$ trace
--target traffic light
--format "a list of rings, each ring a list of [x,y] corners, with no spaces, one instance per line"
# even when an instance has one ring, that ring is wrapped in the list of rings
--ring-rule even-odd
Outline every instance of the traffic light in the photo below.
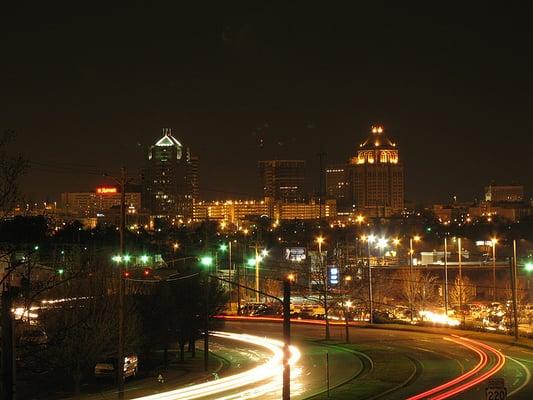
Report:
[[[149,256],[147,255],[142,255],[140,258],[141,263],[146,264],[149,260]]]
[[[145,277],[146,277],[150,276],[151,272],[151,269],[147,268],[145,268],[143,273]]]
[[[64,272],[65,272],[64,269],[58,269],[57,272],[60,276],[63,276]]]
[[[525,264],[525,271],[529,272],[533,272],[533,262],[530,261]]]
[[[256,258],[254,257],[249,259],[248,259],[247,263],[249,267],[255,266],[256,262]]]
[[[228,245],[227,245],[224,243],[219,246],[219,250],[223,252],[226,252],[228,248]]]
[[[39,246],[37,245],[34,246],[34,251],[38,251],[39,250]]]
[[[123,278],[129,278],[130,276],[130,272],[128,271],[124,271],[123,274]]]

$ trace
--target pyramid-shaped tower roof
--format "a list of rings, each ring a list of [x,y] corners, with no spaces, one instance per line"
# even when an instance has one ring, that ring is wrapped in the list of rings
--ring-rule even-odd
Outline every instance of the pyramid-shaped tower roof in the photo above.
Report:
[[[391,140],[385,132],[384,128],[381,126],[372,126],[371,135],[359,146],[361,150],[366,149],[371,149],[375,150],[380,149],[388,149],[386,148],[392,149],[396,148],[396,144]]]
[[[163,146],[174,146],[183,147],[179,141],[175,138],[172,135],[171,129],[169,128],[164,128],[163,131],[163,137],[156,142],[155,146],[165,147]]]

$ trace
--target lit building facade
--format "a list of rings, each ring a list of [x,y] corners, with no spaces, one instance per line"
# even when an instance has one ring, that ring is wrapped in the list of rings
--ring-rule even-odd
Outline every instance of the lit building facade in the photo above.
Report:
[[[198,201],[200,196],[199,179],[199,157],[190,155],[189,160],[189,166],[188,179],[191,187],[191,191],[192,197],[194,201]]]
[[[304,185],[305,181],[305,168],[306,164],[304,160],[265,160],[259,162],[259,167],[264,197],[272,200],[291,203],[303,202],[305,197]]]
[[[145,205],[154,217],[187,218],[192,217],[193,188],[190,177],[191,171],[191,166],[189,152],[172,134],[170,128],[164,128],[163,135],[154,145],[149,148],[147,164],[143,176],[143,186]]]
[[[236,224],[263,216],[276,220],[309,220],[323,218],[332,218],[336,217],[336,200],[326,200],[325,204],[320,205],[317,203],[287,203],[279,201],[275,202],[271,200],[260,201],[256,200],[227,200],[225,201],[205,201],[195,202],[193,206],[193,221],[197,222],[208,220],[224,221],[232,224]]]
[[[356,156],[350,159],[349,165],[350,173],[350,195],[352,203],[356,210],[364,213],[369,216],[389,216],[401,212],[404,207],[404,180],[403,167],[400,161],[398,148],[395,143],[390,140],[381,126],[374,126],[371,130],[371,135],[360,145]]]
[[[242,200],[227,200],[225,201],[203,201],[195,202],[193,206],[193,221],[216,220],[221,221],[225,221],[229,223],[236,224],[247,219],[252,217],[271,216],[270,206],[267,202],[263,201],[250,200],[246,201]]]
[[[121,199],[121,192],[115,187],[101,187],[92,192],[73,192],[61,193],[60,208],[66,213],[78,217],[95,217],[99,214],[103,214],[107,211],[114,207],[120,207]],[[139,210],[141,207],[141,192],[125,192],[126,208],[132,210]]]
[[[520,185],[490,185],[485,188],[485,201],[494,203],[503,202],[507,203],[510,202],[515,203],[524,201],[524,186]]]

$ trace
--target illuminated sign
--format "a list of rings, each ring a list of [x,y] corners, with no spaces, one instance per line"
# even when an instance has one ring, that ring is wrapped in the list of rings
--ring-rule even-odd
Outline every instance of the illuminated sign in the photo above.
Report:
[[[328,271],[329,269],[329,282],[331,285],[335,285],[339,283],[339,272],[338,267],[334,266],[329,266]]]
[[[100,187],[96,188],[96,193],[99,194],[114,194],[118,193],[118,191],[116,187]]]
[[[285,259],[289,261],[298,262],[304,261],[306,258],[306,249],[303,247],[293,247],[289,248],[285,248]]]

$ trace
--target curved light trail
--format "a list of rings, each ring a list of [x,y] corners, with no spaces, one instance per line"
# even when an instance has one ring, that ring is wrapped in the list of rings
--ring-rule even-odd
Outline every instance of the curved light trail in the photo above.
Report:
[[[471,388],[497,373],[505,365],[505,357],[500,351],[486,344],[467,338],[452,335],[454,338],[443,338],[446,340],[452,341],[473,351],[479,356],[479,361],[474,368],[454,379],[429,390],[409,398],[408,400],[414,400],[425,399],[432,395],[437,395],[430,398],[433,400],[441,400],[446,399]],[[488,371],[478,375],[481,370],[486,367],[489,362],[489,358],[487,350],[496,356],[496,362]]]
[[[218,400],[243,399],[251,398],[278,390],[281,386],[283,366],[283,342],[276,340],[251,335],[222,332],[212,332],[212,336],[243,342],[268,349],[274,355],[265,363],[247,371],[220,379],[152,395],[140,397],[135,400],[185,400],[196,399],[216,395]],[[294,346],[290,346],[291,357],[289,363],[293,367],[300,357],[300,351]],[[299,369],[293,369],[292,377],[297,377]],[[237,393],[231,393],[240,388],[244,389]],[[224,391],[229,393],[224,395]]]

